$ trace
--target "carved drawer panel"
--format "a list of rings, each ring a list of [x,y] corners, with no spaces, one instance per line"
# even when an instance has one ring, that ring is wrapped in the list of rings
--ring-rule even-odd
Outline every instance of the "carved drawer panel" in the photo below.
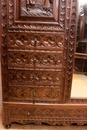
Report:
[[[29,119],[29,117],[38,118],[51,118],[51,119],[55,117],[57,119],[63,118],[61,120],[65,119],[66,117],[66,121],[69,120],[70,117],[72,120],[79,119],[80,115],[81,116],[83,120],[84,117],[87,118],[87,111],[86,106],[84,110],[83,111],[82,106],[80,109],[77,105],[77,109],[76,107],[71,105],[72,106],[68,105],[68,108],[66,104],[66,106],[61,105],[61,107],[59,106],[55,107],[55,108],[52,106],[51,105],[49,109],[48,106],[46,106],[42,107],[41,105],[37,107],[31,106],[33,107],[17,107],[15,106],[14,108],[12,107],[9,108],[11,117],[16,117],[20,116],[18,117],[28,116]],[[84,109],[84,106],[83,107]],[[72,109],[73,108],[75,109]]]
[[[22,103],[18,104],[20,103],[11,103],[13,102],[9,103],[10,102],[6,103],[7,102],[3,103],[4,105],[4,113],[3,115],[8,124],[12,123],[10,122],[15,122],[23,124],[34,123],[40,125],[43,123],[45,123],[51,125],[60,125],[58,126],[65,125],[63,126],[67,125],[71,125],[74,124],[83,125],[87,124],[87,107],[86,103],[85,105],[80,105],[80,106],[77,104],[53,104],[55,105],[51,104],[36,104]]]
[[[63,33],[62,35],[56,34],[52,35],[54,34],[40,34],[36,33],[38,34],[28,33],[24,33],[20,32],[22,33],[9,33],[8,36],[8,48],[12,48],[16,47],[14,48],[29,49],[38,49],[42,50],[40,49],[44,50],[42,49],[49,50],[63,50],[64,37]]]
[[[26,87],[22,86],[24,87],[20,86],[12,86],[14,87],[10,86],[9,89],[9,100],[12,101],[22,101],[34,103],[37,102],[54,102],[58,103],[60,98],[60,87],[58,86],[54,87],[54,89],[52,86],[52,88],[48,86],[44,87],[40,86],[41,87],[30,87],[24,86]]]
[[[8,51],[8,66],[12,67],[16,66],[14,67],[32,67],[47,68],[62,68],[62,59],[63,55],[62,57],[63,54],[60,52],[55,52],[57,53],[53,52],[25,52],[21,51],[23,52],[14,51],[10,51],[9,53]]]
[[[29,84],[38,85],[61,85],[62,79],[62,72],[59,70],[53,71],[49,70],[51,71],[41,70],[9,70],[9,84],[12,85],[10,84],[15,85],[15,84],[19,85],[17,84],[22,85],[31,85]]]

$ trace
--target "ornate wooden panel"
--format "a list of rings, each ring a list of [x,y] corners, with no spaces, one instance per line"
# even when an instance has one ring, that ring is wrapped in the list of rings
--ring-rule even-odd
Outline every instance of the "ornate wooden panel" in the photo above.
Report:
[[[50,18],[53,20],[54,18],[57,22],[58,18],[58,14],[55,14],[55,9],[57,13],[58,12],[59,2],[58,0],[53,0],[55,1],[51,0],[21,0],[21,4],[20,15],[21,17],[25,16],[23,17],[29,17],[29,19],[34,19],[31,17],[36,17],[38,21],[41,16],[43,18],[44,16],[44,20]]]
[[[45,50],[63,50],[64,39],[64,35],[62,34],[63,35],[53,34],[55,35],[49,34],[42,34],[34,33],[36,34],[30,33],[9,33],[8,38],[8,43],[7,47],[10,48],[20,49],[18,48],[22,49],[26,49],[26,50],[31,49],[42,50],[40,49]]]
[[[34,68],[32,67],[45,68],[51,68],[49,67],[57,69],[55,68],[62,68],[63,53],[62,55],[61,51],[57,52],[45,52],[47,51],[41,52],[35,51],[31,52],[33,51],[30,52],[26,51],[28,52],[20,51],[21,52],[17,51],[9,51],[8,54],[8,66],[11,67],[15,67],[13,66],[18,67],[30,67]]]
[[[23,86],[25,87],[19,86],[10,86],[9,89],[9,96],[8,100],[11,101],[22,101],[34,103],[40,102],[41,103],[48,103],[46,102],[53,103],[59,103],[60,101],[59,102],[60,96],[60,87],[58,86],[54,86],[48,87],[50,86],[46,86],[42,87],[44,86],[39,86],[39,89],[37,85],[37,87],[31,86],[27,87],[29,86]]]
[[[8,82],[10,86],[10,84],[13,85],[17,84],[18,85],[30,85],[28,84],[32,85],[30,84],[37,85],[61,85],[62,79],[61,81],[62,74],[63,73],[59,71],[61,70],[56,71],[58,70],[54,71],[52,71],[46,70],[48,71],[44,70],[9,70],[9,82]]]
[[[5,112],[4,117],[5,119],[4,124],[10,124],[12,122],[17,122],[23,124],[34,123],[40,125],[43,123],[46,123],[50,125],[68,125],[73,124],[82,125],[87,124],[87,105],[83,105],[81,106],[77,105],[65,104],[66,105],[61,104],[51,105],[47,104],[46,106],[38,104],[36,105],[31,105],[31,103],[28,107],[28,104],[20,104],[14,103],[16,104],[10,104],[9,102],[9,106],[7,103],[4,103],[4,110]]]

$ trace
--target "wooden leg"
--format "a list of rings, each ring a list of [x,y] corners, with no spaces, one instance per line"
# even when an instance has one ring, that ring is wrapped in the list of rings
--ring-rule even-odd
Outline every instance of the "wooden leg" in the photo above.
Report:
[[[5,126],[7,130],[8,129],[11,128],[11,124],[9,124]]]

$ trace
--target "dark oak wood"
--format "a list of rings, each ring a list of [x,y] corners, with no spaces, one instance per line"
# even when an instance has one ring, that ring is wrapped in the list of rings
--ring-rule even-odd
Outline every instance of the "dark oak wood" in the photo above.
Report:
[[[3,98],[3,121],[4,125],[8,126],[13,122],[17,122],[23,124],[33,123],[38,124],[46,123],[52,125],[62,125],[76,123],[79,125],[87,124],[87,106],[82,104],[78,105],[71,103],[75,101],[70,100],[70,98],[72,79],[73,65],[75,48],[77,15],[77,0],[48,0],[44,1],[45,3],[41,0],[37,0],[36,3],[29,3],[29,0],[22,0],[1,0],[1,14],[2,18],[1,20],[2,30],[1,28],[2,34],[2,76]],[[62,104],[66,102],[68,104]],[[76,100],[75,103],[79,101]]]

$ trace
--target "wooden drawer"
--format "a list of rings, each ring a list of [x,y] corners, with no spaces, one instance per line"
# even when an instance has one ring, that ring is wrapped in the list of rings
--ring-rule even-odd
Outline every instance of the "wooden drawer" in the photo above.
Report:
[[[22,51],[8,51],[8,66],[11,67],[22,67],[27,68],[25,67],[30,67],[35,68],[33,67],[40,68],[54,68],[54,69],[58,68],[62,68],[62,65],[63,53],[60,52],[62,51],[52,52],[48,51],[50,52],[43,51],[45,52],[41,51],[43,52],[39,51],[28,51],[30,52],[26,51],[28,52],[24,51],[26,52]]]
[[[44,33],[46,34],[42,33],[44,34],[36,33],[26,33],[20,32],[22,33],[8,33],[8,45],[7,45],[10,50],[12,48],[15,49],[13,48],[18,49],[24,49],[28,50],[32,49],[39,50],[63,50],[64,39],[64,35],[63,34],[59,35],[61,34],[54,34],[48,33],[50,34],[46,33],[48,34]]]
[[[31,123],[40,124],[44,123],[52,125],[66,125],[75,124],[73,123],[80,125],[82,125],[87,124],[87,107],[86,103],[85,105],[81,104],[83,105],[75,104],[53,104],[55,105],[51,104],[34,104],[24,103],[20,103],[20,104],[16,102],[16,103],[9,102],[5,102],[3,103],[4,113],[4,124],[9,124],[13,122],[21,123],[22,124],[26,124]]]
[[[9,85],[61,85],[62,79],[62,74],[61,69],[54,70],[50,69],[52,70],[38,70],[40,69],[36,70],[23,70],[17,69],[19,70],[15,69],[10,69],[8,70],[9,76]]]
[[[21,101],[35,103],[39,102],[42,103],[40,102],[45,103],[45,102],[54,103],[59,103],[60,99],[60,86],[49,86],[51,87],[47,86],[43,87],[43,86],[36,87],[32,86],[33,87],[25,86],[9,86],[9,101]]]

